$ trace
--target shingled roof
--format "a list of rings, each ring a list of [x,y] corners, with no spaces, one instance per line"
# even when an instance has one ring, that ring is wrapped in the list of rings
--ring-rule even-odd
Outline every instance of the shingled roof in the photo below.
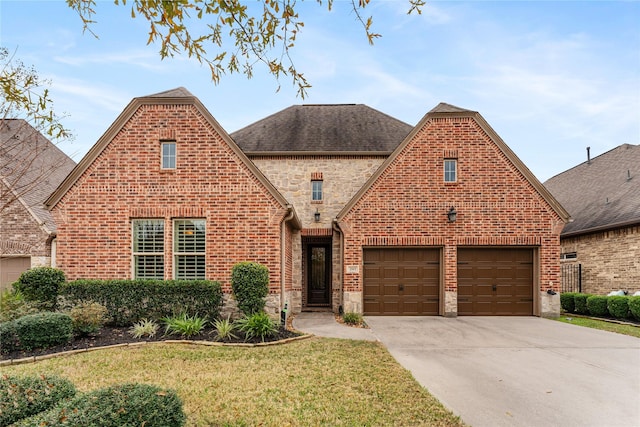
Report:
[[[547,188],[572,216],[573,222],[567,224],[562,233],[562,237],[621,227],[640,223],[640,145],[624,144],[553,177],[544,183]]]
[[[26,121],[22,119],[2,119],[0,123],[0,177],[10,189],[16,198],[27,207],[38,223],[43,224],[49,233],[55,232],[56,228],[55,223],[49,211],[45,209],[44,202],[75,166],[76,163]]]
[[[370,152],[389,154],[399,145],[414,127],[365,105],[359,104],[327,105],[298,105],[292,106],[235,132],[230,135],[245,153],[254,155],[259,153],[272,154],[277,152],[290,154],[333,153]]]

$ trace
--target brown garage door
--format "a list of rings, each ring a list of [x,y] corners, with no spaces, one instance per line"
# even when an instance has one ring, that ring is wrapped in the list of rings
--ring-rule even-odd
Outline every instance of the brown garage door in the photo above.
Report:
[[[23,272],[30,268],[30,257],[0,257],[0,290],[10,289],[12,283],[16,281]]]
[[[532,249],[512,248],[488,249],[466,249],[458,249],[458,315],[533,315],[533,253]]]
[[[440,249],[388,248],[364,249],[364,314],[369,315],[437,315],[439,306]]]

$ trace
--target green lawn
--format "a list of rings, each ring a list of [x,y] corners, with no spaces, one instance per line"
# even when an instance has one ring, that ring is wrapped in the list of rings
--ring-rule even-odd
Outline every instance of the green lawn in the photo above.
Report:
[[[379,426],[459,426],[464,425],[415,381],[407,370],[403,369],[380,343],[320,338],[316,337],[284,345],[249,348],[192,346],[163,344],[102,350],[27,364],[0,368],[2,374],[30,374],[45,373],[61,375],[73,381],[82,392],[113,384],[132,382],[150,383],[177,390],[183,400],[189,426]]]
[[[556,320],[566,323],[608,331],[640,338],[640,327],[631,325],[619,324],[590,318],[576,317],[569,314],[561,316]]]

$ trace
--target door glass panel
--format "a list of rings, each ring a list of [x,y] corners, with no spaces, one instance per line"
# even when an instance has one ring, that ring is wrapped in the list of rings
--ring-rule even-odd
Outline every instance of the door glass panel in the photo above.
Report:
[[[325,289],[326,283],[326,276],[325,278],[326,271],[325,267],[326,251],[326,247],[311,247],[311,286],[313,290],[321,290]]]

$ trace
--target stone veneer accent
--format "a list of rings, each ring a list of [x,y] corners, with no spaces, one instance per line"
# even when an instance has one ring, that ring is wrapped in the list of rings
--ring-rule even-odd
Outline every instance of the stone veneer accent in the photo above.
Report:
[[[577,258],[568,262],[582,264],[583,277],[582,284],[582,292],[606,296],[610,291],[625,290],[631,294],[640,290],[640,243],[640,226],[634,226],[571,237],[561,238],[562,253],[576,252]]]
[[[457,291],[445,291],[444,314],[445,317],[457,317]]]

